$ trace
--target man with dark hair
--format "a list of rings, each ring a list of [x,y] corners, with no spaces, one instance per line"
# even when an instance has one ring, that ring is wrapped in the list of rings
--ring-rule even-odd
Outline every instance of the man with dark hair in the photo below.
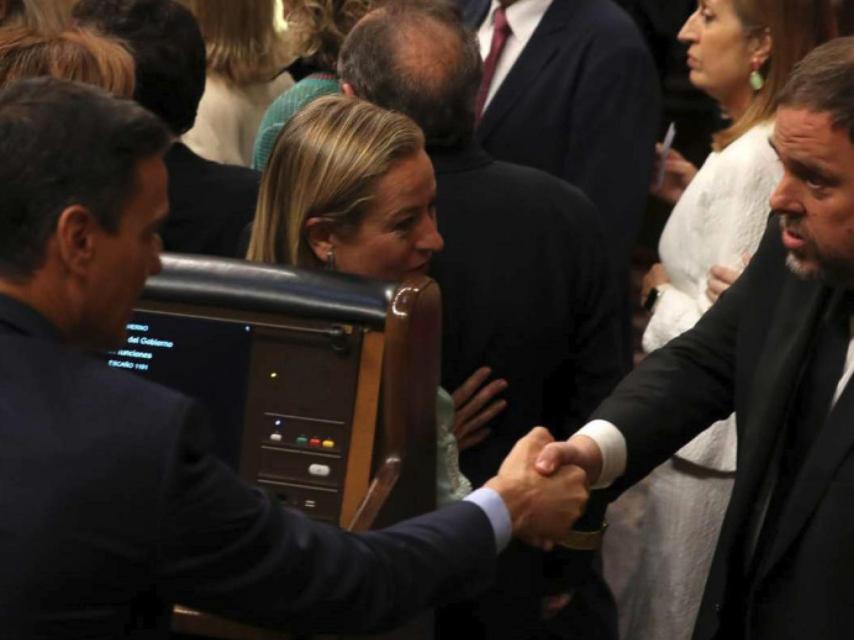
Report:
[[[162,118],[176,140],[165,159],[169,173],[170,216],[163,230],[164,248],[169,251],[235,256],[241,232],[254,216],[260,177],[258,173],[247,168],[221,164],[203,159],[176,139],[192,127],[205,85],[205,47],[197,22],[190,11],[173,0],[79,0],[73,10],[75,21],[122,40],[129,46],[136,65],[135,100]]]
[[[735,410],[738,417],[738,472],[694,632],[695,640],[849,638],[854,624],[854,487],[854,389],[850,381],[854,367],[851,300],[854,287],[854,38],[838,38],[816,49],[797,66],[780,98],[771,142],[784,168],[784,177],[769,201],[775,217],[745,273],[694,328],[647,358],[592,415],[597,419],[566,443],[552,445],[537,464],[545,474],[562,463],[582,464],[601,486],[609,485],[615,494],[645,475],[710,424]]]
[[[147,276],[160,271],[158,230],[167,217],[166,171],[162,158],[170,136],[158,119],[135,103],[117,100],[95,88],[48,78],[16,82],[0,91],[0,363],[0,627],[8,638],[162,638],[168,634],[168,613],[174,601],[253,623],[317,631],[364,630],[392,626],[432,602],[468,594],[485,584],[510,533],[547,546],[563,537],[587,498],[584,474],[577,468],[552,483],[533,471],[533,458],[551,438],[544,429],[536,429],[523,439],[485,487],[447,508],[380,531],[356,535],[313,521],[242,482],[209,452],[210,436],[200,407],[188,398],[107,365],[84,350],[114,348],[124,341],[126,324]]]
[[[517,438],[533,424],[544,424],[555,434],[571,434],[623,375],[611,275],[595,208],[577,189],[541,171],[492,160],[473,140],[475,97],[482,66],[474,38],[461,22],[458,10],[446,2],[395,2],[368,15],[351,31],[340,52],[339,73],[345,91],[410,116],[423,128],[437,180],[437,222],[446,246],[434,259],[430,270],[441,286],[443,297],[443,387],[456,389],[476,367],[486,363],[497,377],[507,379],[506,410],[489,423],[489,437],[461,453],[461,470],[477,484],[493,474]],[[440,615],[440,634],[449,637],[530,638],[547,629],[542,617],[543,597],[557,609],[573,591],[570,607],[548,625],[576,638],[606,638],[616,636],[613,603],[601,577],[591,568],[592,550],[544,554],[518,546],[502,558],[500,583],[475,603],[463,604]],[[585,529],[600,530],[604,502],[592,508]]]

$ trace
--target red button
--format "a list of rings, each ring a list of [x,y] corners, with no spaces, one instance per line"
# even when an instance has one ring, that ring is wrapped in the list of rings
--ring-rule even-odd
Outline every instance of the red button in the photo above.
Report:
[[[320,447],[321,445],[321,440],[318,438],[311,438],[309,441],[309,446],[314,447]]]

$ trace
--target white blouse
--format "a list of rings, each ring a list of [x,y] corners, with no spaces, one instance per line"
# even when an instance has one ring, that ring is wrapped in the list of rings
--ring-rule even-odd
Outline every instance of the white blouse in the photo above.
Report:
[[[216,162],[246,166],[251,166],[253,147],[258,128],[265,112],[274,99],[294,84],[290,74],[282,73],[270,82],[252,84],[239,87],[214,74],[207,75],[205,91],[201,99],[194,127],[184,134],[182,140],[189,148],[202,157]]]
[[[660,240],[659,255],[670,280],[670,286],[663,288],[643,337],[644,351],[651,352],[692,327],[712,304],[706,294],[708,274],[711,266],[720,265],[743,269],[743,256],[753,256],[765,229],[770,211],[769,198],[783,175],[782,167],[768,141],[774,125],[770,122],[757,125],[721,151],[711,153],[678,202],[668,220]],[[685,446],[675,455],[701,466],[721,471],[735,471],[736,441],[734,415],[726,420],[720,421]]]

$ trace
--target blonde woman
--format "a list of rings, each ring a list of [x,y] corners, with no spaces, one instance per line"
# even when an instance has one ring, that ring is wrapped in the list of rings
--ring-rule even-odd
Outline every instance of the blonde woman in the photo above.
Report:
[[[336,65],[340,47],[350,30],[375,4],[374,0],[283,0],[284,15],[298,58],[289,70],[298,83],[276,99],[264,115],[255,140],[252,167],[263,171],[279,132],[287,121],[304,106],[317,97],[339,93],[340,89],[336,71]]]
[[[118,41],[97,35],[85,29],[70,29],[66,31],[43,34],[26,27],[0,28],[0,86],[16,80],[38,76],[51,76],[98,86],[119,97],[130,98],[133,94],[135,79],[135,70],[132,56]]]
[[[407,117],[343,95],[319,98],[288,121],[276,143],[263,177],[247,258],[264,263],[292,264],[301,267],[334,269],[367,277],[401,281],[411,275],[426,273],[433,253],[441,251],[444,243],[436,227],[435,197],[436,185],[431,162],[425,151],[422,131]],[[437,402],[438,434],[437,471],[437,497],[440,504],[459,499],[471,491],[471,485],[459,470],[457,443],[454,434],[471,422],[490,419],[504,406],[492,400],[504,387],[504,380],[496,380],[483,387],[477,372],[452,397],[440,388]]]
[[[205,42],[207,62],[206,84],[194,125],[183,137],[183,142],[199,155],[213,161],[250,166],[255,135],[265,112],[276,97],[293,85],[293,79],[284,69],[291,57],[287,43],[275,28],[275,0],[181,0],[195,15]]]
[[[765,229],[770,208],[768,201],[782,174],[782,168],[767,140],[772,130],[776,99],[797,61],[836,33],[829,0],[700,0],[678,37],[686,45],[691,83],[717,100],[732,125],[714,137],[713,151],[699,171],[673,151],[665,161],[665,180],[653,193],[676,205],[659,242],[660,264],[654,265],[644,280],[643,296],[652,316],[643,337],[643,348],[650,353],[691,327],[739,275],[750,255],[755,251]],[[622,607],[627,638],[685,640],[690,638],[736,471],[736,415],[711,426],[650,475],[648,501],[641,530],[641,556],[637,572],[626,587],[630,602]]]

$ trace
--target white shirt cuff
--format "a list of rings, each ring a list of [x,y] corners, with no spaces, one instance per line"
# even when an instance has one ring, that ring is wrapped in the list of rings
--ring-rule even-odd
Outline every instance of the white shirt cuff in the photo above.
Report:
[[[597,419],[588,423],[574,435],[583,435],[591,438],[599,447],[602,458],[602,470],[596,481],[591,483],[591,489],[600,489],[608,487],[625,472],[627,455],[627,448],[625,438],[616,426],[605,420]]]
[[[481,487],[465,497],[464,501],[472,502],[482,509],[490,522],[494,533],[497,553],[502,552],[508,545],[512,536],[512,524],[509,512],[502,498],[495,490],[485,487]]]

